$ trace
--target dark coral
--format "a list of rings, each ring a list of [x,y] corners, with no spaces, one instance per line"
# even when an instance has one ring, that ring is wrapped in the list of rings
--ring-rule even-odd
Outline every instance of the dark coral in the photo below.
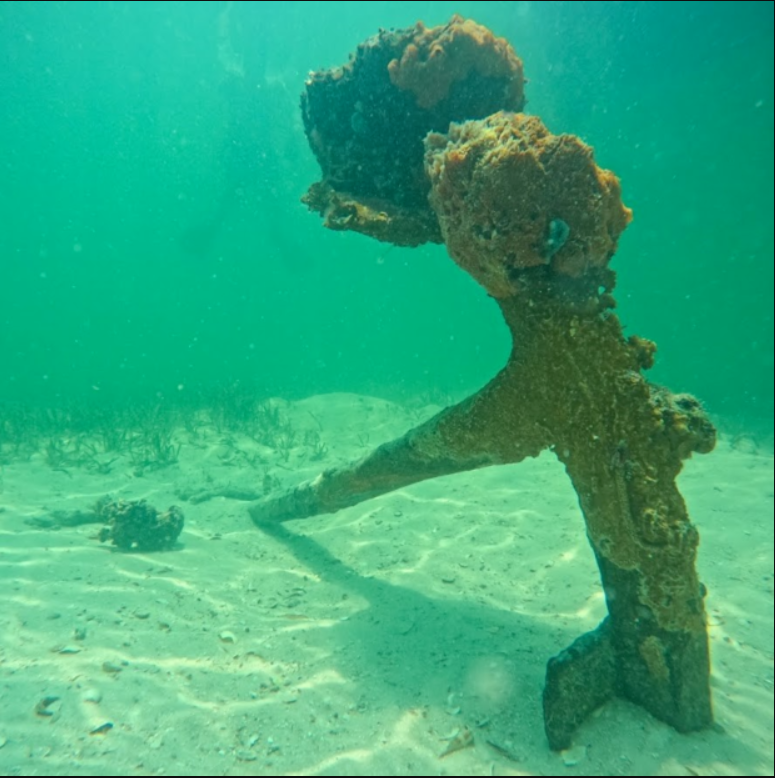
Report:
[[[302,98],[302,112],[308,140],[322,170],[323,178],[304,198],[308,206],[324,215],[326,227],[337,230],[355,230],[398,245],[418,245],[425,242],[441,242],[441,233],[427,199],[430,186],[423,168],[423,141],[428,131],[446,132],[451,122],[484,117],[498,110],[520,111],[524,105],[522,63],[508,44],[479,25],[455,16],[449,24],[427,30],[424,26],[395,31],[384,30],[359,46],[347,65],[310,74]],[[443,76],[431,62],[422,62],[426,55],[451,71],[451,77]]]
[[[183,528],[184,518],[180,509],[173,505],[166,513],[160,513],[144,500],[134,501],[112,501],[109,497],[97,502],[94,510],[99,520],[105,523],[99,534],[100,541],[104,542],[109,540],[122,551],[153,551],[168,550],[173,548]]]

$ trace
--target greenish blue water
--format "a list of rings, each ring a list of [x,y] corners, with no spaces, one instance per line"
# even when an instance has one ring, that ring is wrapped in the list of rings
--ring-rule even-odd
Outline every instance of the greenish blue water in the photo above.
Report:
[[[337,390],[401,397],[426,392],[457,395],[483,384],[503,363],[510,344],[494,303],[437,248],[391,249],[358,235],[329,233],[298,199],[319,173],[301,129],[298,100],[307,70],[340,64],[356,44],[382,27],[442,23],[454,10],[482,22],[509,39],[526,64],[528,105],[555,132],[573,132],[594,146],[599,164],[617,171],[635,217],[614,260],[621,316],[629,331],[654,339],[661,349],[652,379],[701,397],[713,413],[769,427],[773,409],[773,5],[765,2],[236,2],[224,29],[224,2],[4,2],[0,8],[0,401],[24,400],[49,407],[99,397],[181,399],[241,380],[266,393],[290,398]],[[255,87],[252,104],[236,107],[228,92],[228,71],[240,68]],[[237,198],[223,202],[229,176],[243,175]]]
[[[773,146],[773,3],[765,2],[134,2],[0,2],[0,757],[0,774],[429,774],[719,774],[772,775],[772,459],[770,451],[773,417]],[[570,484],[550,456],[520,464],[518,480],[508,469],[485,469],[455,482],[437,480],[298,533],[249,527],[245,501],[291,487],[414,427],[438,405],[476,390],[504,365],[511,343],[496,304],[437,246],[400,250],[353,233],[328,232],[299,199],[320,173],[304,135],[298,102],[308,70],[336,66],[379,28],[443,23],[456,11],[508,38],[526,65],[528,106],[555,133],[575,133],[595,148],[598,163],[617,172],[634,217],[613,260],[618,311],[627,331],[657,341],[660,353],[649,379],[701,398],[728,438],[711,457],[696,457],[680,485],[702,534],[701,578],[707,582],[716,728],[686,737],[615,704],[604,709],[591,734],[562,758],[550,753],[540,728],[544,662],[597,619],[605,604]],[[186,506],[184,538],[169,555],[109,554],[90,507],[107,494]],[[438,761],[452,731],[476,728],[470,762]],[[257,396],[293,400],[331,392],[361,393],[410,402],[405,406],[346,396],[256,404]],[[611,469],[626,473],[623,440],[611,457]],[[493,716],[473,714],[491,691]],[[458,683],[479,678],[459,706]]]

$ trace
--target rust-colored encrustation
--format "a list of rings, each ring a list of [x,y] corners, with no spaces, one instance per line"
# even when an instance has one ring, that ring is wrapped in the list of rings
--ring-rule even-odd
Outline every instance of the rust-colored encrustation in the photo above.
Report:
[[[618,178],[595,163],[591,149],[573,135],[552,135],[538,118],[522,114],[521,63],[506,42],[475,24],[456,17],[446,27],[383,33],[362,45],[346,67],[313,76],[304,100],[306,130],[325,177],[310,189],[308,201],[332,229],[350,229],[405,246],[442,238],[456,263],[475,278],[497,302],[514,341],[506,366],[479,392],[354,463],[329,470],[289,491],[254,503],[250,513],[258,525],[332,512],[427,478],[521,460],[550,448],[564,465],[576,491],[605,592],[609,614],[600,626],[549,661],[543,701],[545,730],[551,748],[567,748],[576,728],[594,709],[615,695],[626,697],[684,733],[710,725],[712,717],[704,598],[707,592],[695,573],[698,534],[675,483],[685,458],[714,448],[716,433],[697,399],[649,383],[643,373],[653,364],[655,345],[641,336],[625,336],[614,310],[614,271],[608,266],[632,214],[622,203]],[[472,86],[489,84],[486,113],[479,93]],[[386,130],[385,137],[374,138],[375,126]]]

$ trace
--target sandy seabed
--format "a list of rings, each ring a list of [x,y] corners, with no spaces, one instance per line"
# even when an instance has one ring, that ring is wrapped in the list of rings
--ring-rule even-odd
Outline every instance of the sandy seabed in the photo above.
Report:
[[[3,467],[0,494],[0,775],[773,775],[773,453],[722,439],[715,453],[689,460],[679,482],[701,536],[699,571],[707,586],[716,728],[682,736],[623,700],[605,706],[578,732],[573,749],[558,755],[549,751],[542,729],[541,694],[546,660],[600,621],[606,608],[574,492],[560,464],[548,452],[536,460],[426,482],[340,512],[261,531],[250,522],[244,502],[219,497],[194,504],[179,498],[204,484],[259,487],[263,471],[246,463],[261,457],[284,487],[313,476],[323,468],[351,460],[416,424],[420,414],[379,399],[337,393],[282,406],[298,428],[318,426],[327,449],[319,462],[300,447],[281,462],[272,450],[232,439],[227,446],[211,429],[182,444],[178,464],[139,476],[119,458],[104,475],[78,470],[52,471],[40,457]],[[187,520],[175,551],[124,554],[97,539],[98,524],[56,529],[39,521],[57,511],[86,509],[107,493],[117,499],[146,499],[161,510],[177,503]],[[466,729],[473,734],[473,745],[441,757]],[[252,458],[233,455],[253,447]]]

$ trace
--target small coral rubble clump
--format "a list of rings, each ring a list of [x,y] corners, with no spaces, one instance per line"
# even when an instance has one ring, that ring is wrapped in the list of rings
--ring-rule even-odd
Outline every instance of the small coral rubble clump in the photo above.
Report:
[[[101,542],[109,540],[122,551],[151,551],[168,550],[173,548],[183,527],[184,518],[180,509],[173,505],[166,513],[160,513],[144,500],[134,501],[113,501],[109,498],[104,498],[96,504],[94,511],[99,519],[105,523],[98,536]]]
[[[504,298],[516,293],[515,271],[547,264],[556,273],[577,277],[593,269],[605,267],[616,250],[618,238],[631,219],[631,211],[622,204],[618,177],[594,164],[592,149],[574,135],[552,135],[537,117],[516,113],[500,112],[481,120],[451,125],[448,135],[430,134],[426,140],[426,169],[432,184],[430,200],[437,215],[448,251],[458,264],[473,275],[495,298]]]

